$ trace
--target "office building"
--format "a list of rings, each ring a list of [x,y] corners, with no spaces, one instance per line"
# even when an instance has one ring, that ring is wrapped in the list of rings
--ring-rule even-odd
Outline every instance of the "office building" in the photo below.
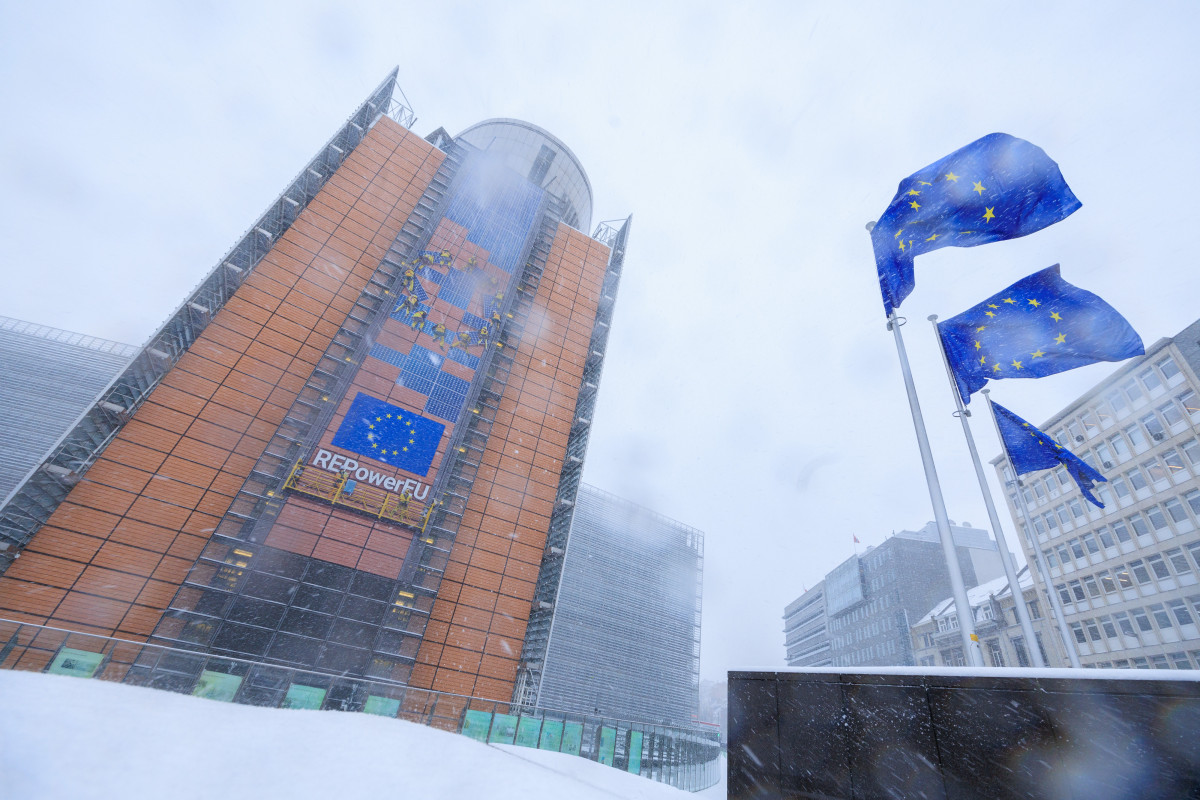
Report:
[[[1059,597],[1082,664],[1087,667],[1200,669],[1200,585],[1200,438],[1200,320],[1171,338],[1164,338],[1146,348],[1146,355],[1129,361],[1040,427],[1109,478],[1094,491],[1106,507],[1098,508],[1086,501],[1063,468],[1022,475],[1020,488],[1031,519],[1027,522],[1019,509],[1013,473],[1001,456],[992,461],[1005,487],[1009,510],[1021,532],[1027,560],[1032,564],[1036,547],[1047,561],[1054,593]],[[1039,594],[1048,588],[1035,570]]]
[[[348,676],[377,677],[464,695],[511,699],[538,576],[562,556],[546,545],[550,528],[570,525],[630,221],[591,227],[592,190],[584,169],[566,145],[537,126],[511,119],[491,119],[452,136],[441,128],[421,139],[393,72],[251,227],[0,510],[0,538],[10,546],[0,561],[0,616]],[[170,687],[195,682],[165,663],[128,679]],[[23,659],[49,658],[31,649]]]
[[[1007,578],[1002,576],[968,590],[968,600],[987,665],[997,667],[1030,667],[1034,664],[1016,613],[1014,597]],[[911,631],[915,661],[918,666],[965,666],[959,623],[953,598],[948,596],[914,624]],[[1065,667],[1070,666],[1051,615],[1043,602],[1037,597],[1032,576],[1026,566],[1018,570],[1018,582],[1031,619],[1043,663],[1049,667]]]
[[[0,504],[16,488],[81,414],[91,406],[101,391],[128,363],[138,350],[133,346],[0,316],[0,363],[3,367],[3,377],[0,381],[0,404],[6,411],[0,422]]]
[[[585,484],[579,491],[568,537],[552,540],[551,546],[564,549],[558,590],[539,598],[525,643],[517,699],[521,704],[609,717],[690,726],[698,720],[700,635],[702,603],[703,536],[702,532]]]
[[[785,647],[789,666],[878,666],[915,664],[910,631],[912,621],[921,619],[940,599],[951,593],[949,575],[935,523],[929,522],[921,530],[896,532],[877,547],[868,547],[862,555],[854,555],[825,576],[823,581],[787,606],[784,617]],[[999,550],[986,531],[952,524],[951,529],[965,585],[970,588],[1004,574]]]

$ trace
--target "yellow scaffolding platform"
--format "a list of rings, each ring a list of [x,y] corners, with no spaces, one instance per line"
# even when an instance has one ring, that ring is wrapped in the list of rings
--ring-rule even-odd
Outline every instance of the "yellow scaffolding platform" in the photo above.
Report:
[[[406,493],[390,492],[362,482],[355,482],[347,489],[352,480],[347,473],[332,473],[312,468],[306,468],[298,460],[286,479],[283,489],[318,499],[336,506],[342,506],[379,519],[384,519],[416,529],[423,534],[428,526],[429,518],[439,502],[423,503],[412,498]]]

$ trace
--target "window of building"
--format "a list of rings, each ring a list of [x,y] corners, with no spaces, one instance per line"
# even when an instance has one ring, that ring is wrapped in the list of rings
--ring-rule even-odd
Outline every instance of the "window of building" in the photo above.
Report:
[[[1071,517],[1065,505],[1060,505],[1054,509],[1061,523],[1065,525],[1071,522]]]
[[[1095,448],[1096,456],[1102,467],[1106,469],[1112,467],[1113,457],[1111,451],[1107,444],[1103,443],[1098,443]]]
[[[1135,404],[1143,398],[1144,394],[1140,386],[1131,378],[1122,385],[1122,389],[1128,398],[1131,404]]]
[[[1121,566],[1114,569],[1114,574],[1117,584],[1122,590],[1132,588],[1132,580],[1128,568],[1124,566]]]
[[[1196,490],[1194,489],[1184,494],[1183,498],[1191,508],[1194,513],[1200,516],[1200,490]]]
[[[1152,632],[1154,629],[1144,608],[1133,608],[1130,612],[1140,631],[1145,632]]]
[[[1069,540],[1068,545],[1075,559],[1083,561],[1084,557],[1084,550],[1080,540],[1077,538]]]
[[[1068,435],[1076,442],[1083,442],[1083,433],[1080,425],[1077,421],[1073,420],[1067,424]]]
[[[1161,481],[1165,481],[1168,477],[1166,468],[1162,464],[1157,458],[1152,458],[1142,462],[1141,467],[1149,478],[1150,483],[1157,483]]]
[[[1186,654],[1182,652],[1178,652],[1168,654],[1168,658],[1171,660],[1172,664],[1175,669],[1186,670],[1191,669],[1191,664]]]
[[[1176,398],[1187,415],[1195,420],[1200,414],[1200,404],[1197,400],[1195,393],[1189,389],[1176,396]]]
[[[1076,601],[1083,602],[1086,598],[1082,585],[1079,580],[1071,580],[1068,584]]]
[[[1167,629],[1173,627],[1173,623],[1162,603],[1148,605],[1148,611],[1160,629]]]
[[[1130,495],[1130,490],[1124,479],[1120,476],[1115,476],[1110,479],[1110,483],[1116,495],[1119,499],[1124,499]]]
[[[1149,534],[1149,528],[1141,515],[1136,513],[1125,519],[1136,535],[1141,536]]]
[[[1031,619],[1041,619],[1040,602],[1036,599],[1028,602],[1028,608]]]
[[[1182,380],[1182,374],[1172,357],[1169,355],[1153,364],[1157,367],[1162,374],[1164,379],[1169,383],[1173,383],[1177,378]]]
[[[1001,646],[998,640],[993,639],[987,641],[989,656],[993,666],[1000,667],[1006,666]]]
[[[1081,644],[1087,644],[1087,638],[1082,625],[1078,622],[1071,622],[1069,626],[1077,642]]]
[[[1169,429],[1184,422],[1183,416],[1179,409],[1173,401],[1169,401],[1156,408]]]
[[[1190,613],[1183,600],[1176,599],[1168,601],[1167,605],[1176,622],[1181,626],[1194,624],[1194,621]]]
[[[1148,391],[1152,393],[1163,388],[1162,381],[1152,369],[1147,369],[1142,372],[1138,376]]]
[[[1066,471],[1060,466],[1055,468],[1053,473],[1056,477],[1061,488],[1062,487],[1069,487],[1073,482],[1073,480]]]
[[[1193,467],[1200,466],[1200,441],[1195,439],[1191,439],[1181,444],[1181,448],[1185,457]]]
[[[1135,451],[1142,451],[1148,444],[1148,440],[1140,427],[1135,424],[1124,427],[1123,431]]]
[[[1065,544],[1061,544],[1056,547],[1056,552],[1059,557],[1060,563],[1065,567],[1071,564],[1072,560],[1068,549]]]
[[[1123,635],[1137,639],[1137,635],[1127,613],[1122,611],[1113,614],[1113,618]]]
[[[1129,562],[1128,566],[1138,584],[1143,585],[1153,583],[1143,561],[1139,559]]]
[[[1084,511],[1081,503],[1078,498],[1073,498],[1068,501],[1068,505],[1073,515],[1077,520],[1084,517]]]
[[[1147,488],[1148,485],[1144,477],[1139,469],[1133,468],[1125,473],[1125,478],[1129,483],[1133,490],[1137,491]]]
[[[1117,590],[1116,582],[1108,570],[1103,570],[1097,574],[1097,578],[1104,593],[1109,594],[1115,593]]]
[[[1152,554],[1145,559],[1147,563],[1157,578],[1164,579],[1170,577],[1170,572],[1161,554]]]
[[[1053,549],[1046,549],[1042,551],[1048,567],[1053,568],[1058,567],[1058,561]]]
[[[1089,533],[1080,538],[1088,553],[1093,554],[1100,552],[1100,546],[1096,538],[1092,533]]]
[[[1164,515],[1158,506],[1151,506],[1145,510],[1145,514],[1154,530],[1160,534],[1160,537],[1170,536],[1169,526]]]
[[[1032,482],[1032,487],[1039,503],[1045,499],[1045,493],[1041,480]]]
[[[1099,432],[1099,426],[1093,413],[1091,410],[1085,410],[1081,415],[1081,421],[1086,435],[1090,437]]]
[[[1123,393],[1115,389],[1106,396],[1106,400],[1115,414],[1120,414],[1128,409],[1128,401]]]
[[[1181,548],[1174,548],[1163,553],[1177,575],[1181,575],[1190,574],[1192,571],[1191,567]]]
[[[1107,526],[1101,526],[1095,530],[1096,535],[1099,540],[1102,547],[1107,548],[1115,546],[1115,541],[1111,532]]]
[[[1072,599],[1067,587],[1066,584],[1058,584],[1055,588],[1060,595],[1060,599],[1063,604],[1071,604]]]
[[[1148,660],[1144,657],[1135,657],[1130,660],[1134,669],[1151,669]]]
[[[1157,416],[1152,412],[1145,415],[1139,420],[1153,440],[1160,441],[1165,438],[1165,430]]]
[[[1131,541],[1131,536],[1125,523],[1121,520],[1117,520],[1112,523],[1112,530],[1118,541],[1123,543]]]
[[[1058,521],[1052,512],[1047,512],[1043,517],[1050,531],[1055,531],[1058,529],[1059,525]],[[1057,534],[1051,533],[1052,536]]]
[[[1120,433],[1110,436],[1107,440],[1109,447],[1110,445],[1117,461],[1122,461],[1130,457],[1131,452],[1124,437]]]
[[[1188,520],[1187,512],[1177,497],[1172,497],[1165,501],[1164,505],[1168,514],[1175,523],[1182,523]]]
[[[1117,639],[1118,633],[1111,617],[1107,616],[1103,616],[1098,620],[1105,637],[1111,639]]]
[[[1089,596],[1093,598],[1099,597],[1101,593],[1099,586],[1094,576],[1088,575],[1083,578],[1083,583]]]
[[[1166,657],[1160,654],[1149,656],[1153,669],[1168,669],[1169,667]]]
[[[1192,542],[1186,546],[1193,560],[1198,567],[1200,567],[1200,541],[1196,542]]]

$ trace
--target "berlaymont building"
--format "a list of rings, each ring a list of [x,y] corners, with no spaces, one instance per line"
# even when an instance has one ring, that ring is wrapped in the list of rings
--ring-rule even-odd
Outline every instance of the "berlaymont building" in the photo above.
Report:
[[[567,146],[547,131],[515,119],[489,119],[452,136],[441,128],[420,138],[393,71],[238,242],[14,488],[0,513],[0,618],[226,657],[231,665],[265,663],[485,698],[510,699],[520,673],[541,676],[542,664],[521,662],[527,628],[547,629],[565,554],[630,226],[629,218],[593,226],[592,190],[585,169]],[[188,688],[198,676],[166,659],[121,666],[151,685]],[[44,636],[3,656],[33,670],[57,657],[61,641]],[[289,688],[259,681],[264,703]],[[227,687],[246,679],[244,666],[230,666]],[[527,680],[521,697],[537,704]]]

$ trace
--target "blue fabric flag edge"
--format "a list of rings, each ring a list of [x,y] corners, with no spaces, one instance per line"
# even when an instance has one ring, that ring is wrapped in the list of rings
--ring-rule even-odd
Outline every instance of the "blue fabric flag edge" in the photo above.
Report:
[[[1096,482],[1107,482],[1107,478],[1042,431],[993,400],[992,405],[1005,451],[1016,475],[1052,468],[1061,464],[1075,481],[1084,497],[1098,507],[1104,508],[1104,504],[1091,493]],[[1025,441],[1027,432],[1034,441],[1032,444]]]

